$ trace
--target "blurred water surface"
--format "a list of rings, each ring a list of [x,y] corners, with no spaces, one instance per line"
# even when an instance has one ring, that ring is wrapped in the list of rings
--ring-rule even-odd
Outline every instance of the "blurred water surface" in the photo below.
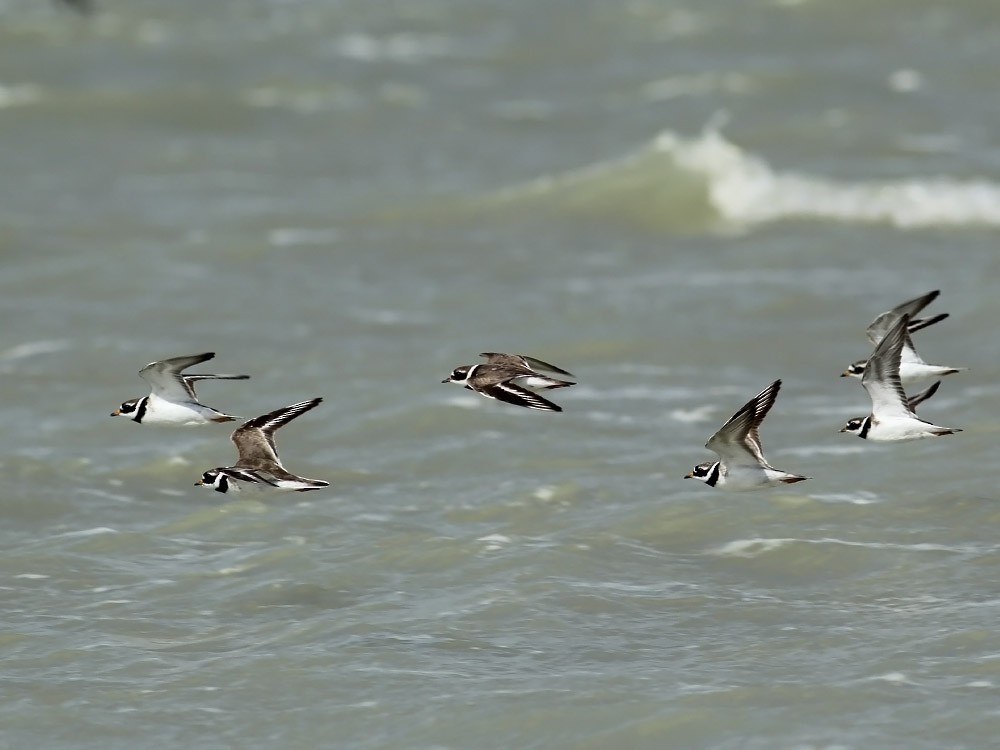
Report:
[[[3,746],[59,748],[754,748],[991,747],[1000,733],[1000,508],[997,489],[1000,158],[997,136],[1000,8],[993,2],[678,0],[296,0],[102,0],[88,18],[41,0],[2,0],[0,7],[0,400],[3,409],[0,568],[4,621]],[[328,492],[225,497],[191,486],[203,470],[235,459],[227,426],[160,430],[106,417],[120,401],[144,393],[136,371],[149,360],[211,349],[216,371],[250,373],[251,381],[201,385],[206,403],[248,417],[319,394],[326,402],[278,434],[287,467],[332,482]],[[880,311],[936,287],[949,319],[917,336],[927,360],[971,368],[949,379],[920,413],[965,432],[945,439],[893,446],[869,445],[836,430],[869,407],[862,388],[837,373],[869,351],[863,328]],[[779,376],[785,384],[762,435],[773,464],[815,478],[782,491],[730,496],[680,478],[709,454],[703,442],[741,404]],[[553,393],[564,414],[535,413],[480,398],[438,381],[485,350],[528,352],[574,371],[580,385]]]

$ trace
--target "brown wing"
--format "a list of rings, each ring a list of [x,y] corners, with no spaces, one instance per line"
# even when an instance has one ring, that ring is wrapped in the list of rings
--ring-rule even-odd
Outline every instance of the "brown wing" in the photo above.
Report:
[[[259,468],[266,465],[273,471],[274,467],[282,468],[274,440],[274,431],[318,405],[323,399],[318,397],[307,401],[301,402],[275,410],[266,414],[250,419],[234,431],[231,438],[238,450],[239,458],[235,466],[246,468]]]
[[[539,359],[525,355],[490,352],[484,352],[479,355],[486,359],[487,363],[494,364],[508,365],[512,364],[518,366],[538,371],[539,370],[557,373],[571,377],[575,377],[570,372]]]
[[[764,457],[758,430],[760,425],[775,402],[782,380],[775,381],[736,412],[706,443],[706,447],[718,454],[724,463],[731,465],[757,464],[764,466],[768,465]]]

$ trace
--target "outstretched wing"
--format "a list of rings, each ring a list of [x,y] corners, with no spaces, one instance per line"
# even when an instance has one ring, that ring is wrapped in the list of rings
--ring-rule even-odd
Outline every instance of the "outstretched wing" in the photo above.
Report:
[[[571,377],[575,377],[568,371],[536,358],[523,355],[492,352],[484,352],[479,355],[486,359],[487,363],[494,364],[513,364],[536,371],[544,371],[556,373]]]
[[[862,378],[862,384],[872,400],[872,415],[875,420],[884,417],[912,417],[913,413],[907,405],[907,397],[902,387],[899,372],[902,350],[905,342],[908,338],[907,327],[909,316],[903,315],[879,343],[867,363]]]
[[[274,431],[318,405],[323,399],[319,397],[307,401],[301,402],[275,410],[266,414],[250,419],[234,431],[231,437],[239,452],[239,459],[234,466],[238,467],[257,468],[261,462],[272,462],[281,468],[274,439]]]
[[[775,381],[736,412],[706,443],[706,447],[718,454],[726,465],[752,465],[769,466],[764,456],[758,430],[763,420],[775,402],[781,383],[780,379]]]
[[[562,408],[538,394],[514,383],[509,380],[505,380],[498,383],[479,386],[477,390],[485,396],[508,403],[532,409],[557,412],[561,412]]]
[[[209,360],[215,356],[215,352],[207,352],[201,354],[176,357],[151,363],[140,370],[139,376],[149,384],[153,394],[163,399],[177,402],[192,400],[196,398],[194,390],[181,374],[184,369]]]
[[[935,324],[949,317],[950,313],[941,313],[925,318],[911,318],[908,327],[908,331],[911,335],[917,331]]]
[[[866,330],[867,337],[872,344],[877,346],[887,333],[891,330],[901,317],[908,316],[911,320],[925,307],[940,295],[940,290],[935,290],[921,296],[902,303],[891,310],[878,315],[869,325]],[[913,329],[918,331],[920,327],[925,327],[943,318],[939,318],[930,322],[919,321],[923,324]]]
[[[934,395],[940,386],[942,381],[938,380],[933,384],[919,393],[907,398],[906,402],[909,409],[915,413],[917,406]]]
[[[242,380],[249,379],[250,375],[220,374],[186,374],[181,376],[193,397],[196,395],[195,382],[205,380]]]

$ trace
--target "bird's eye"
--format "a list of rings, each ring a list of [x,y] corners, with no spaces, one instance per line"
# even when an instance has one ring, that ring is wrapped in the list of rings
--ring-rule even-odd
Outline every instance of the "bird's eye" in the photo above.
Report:
[[[126,414],[130,413],[135,411],[136,406],[136,402],[124,402],[120,405],[119,409],[121,413]]]

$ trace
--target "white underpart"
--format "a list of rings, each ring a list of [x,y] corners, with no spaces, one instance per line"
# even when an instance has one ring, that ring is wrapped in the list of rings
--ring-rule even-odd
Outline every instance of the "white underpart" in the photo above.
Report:
[[[219,416],[219,413],[205,406],[191,402],[187,403],[177,403],[165,400],[152,393],[148,399],[145,414],[142,419],[142,423],[152,423],[182,425],[197,425],[204,424]]]
[[[945,429],[916,418],[891,417],[887,418],[878,417],[871,426],[866,436],[868,440],[886,442],[907,441],[937,436],[935,431]]]
[[[906,384],[939,377],[952,371],[960,368],[955,368],[929,364],[922,362],[906,361],[902,361],[900,365],[900,378],[902,383]]]
[[[901,361],[899,371],[901,383],[907,385],[920,382],[949,374],[956,370],[960,371],[966,368],[950,367],[913,362]],[[862,374],[860,373],[850,373],[849,377],[861,379]]]
[[[523,387],[534,389],[540,389],[550,387],[558,383],[553,379],[538,375],[531,375],[515,378],[513,382]]]
[[[722,464],[721,473],[716,487],[730,491],[747,491],[782,484],[782,479],[792,477],[789,473],[767,467],[743,465],[739,465],[730,467]]]

